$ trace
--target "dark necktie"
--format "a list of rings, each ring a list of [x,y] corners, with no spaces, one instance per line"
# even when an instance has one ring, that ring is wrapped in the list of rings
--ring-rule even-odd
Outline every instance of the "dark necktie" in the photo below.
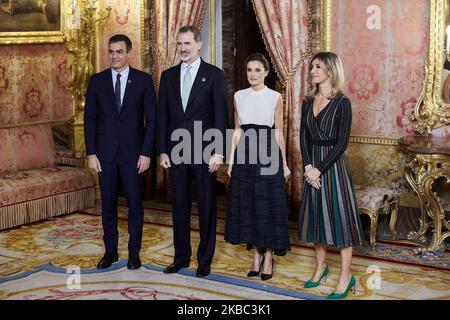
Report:
[[[118,110],[120,113],[121,107],[121,84],[120,79],[121,75],[119,74],[117,74],[117,79],[115,84],[115,88],[114,93],[115,91],[115,97]]]

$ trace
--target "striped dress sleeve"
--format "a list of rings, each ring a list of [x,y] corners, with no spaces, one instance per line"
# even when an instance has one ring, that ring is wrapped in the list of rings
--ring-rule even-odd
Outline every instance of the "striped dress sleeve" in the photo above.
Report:
[[[339,111],[337,115],[338,119],[337,142],[335,146],[334,146],[323,160],[317,167],[317,168],[322,174],[327,170],[342,156],[345,151],[347,147],[350,135],[351,130],[352,118],[352,113],[350,100],[346,96],[341,100],[341,104],[337,107]]]
[[[301,115],[300,132],[300,146],[302,159],[303,163],[303,167],[307,166],[308,165],[312,165],[312,162],[309,148],[311,145],[307,128],[306,120],[307,114],[306,110],[307,106],[307,102],[303,100],[302,107]]]

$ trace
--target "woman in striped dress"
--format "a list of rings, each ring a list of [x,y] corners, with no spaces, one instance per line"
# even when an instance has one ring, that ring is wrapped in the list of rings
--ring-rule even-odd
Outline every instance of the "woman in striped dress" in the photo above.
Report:
[[[352,247],[362,245],[363,233],[350,172],[344,153],[349,140],[352,118],[352,113],[350,100],[342,92],[344,80],[342,63],[336,54],[329,52],[320,52],[313,56],[310,74],[314,89],[302,104],[302,116],[300,134],[300,143],[304,169],[304,182],[299,220],[299,237],[301,241],[315,244],[316,269],[311,279],[305,283],[305,288],[310,288],[318,286],[321,280],[326,278],[329,270],[325,262],[327,244],[341,250],[341,268],[336,290],[328,298],[344,298],[355,285],[355,279],[351,274]]]

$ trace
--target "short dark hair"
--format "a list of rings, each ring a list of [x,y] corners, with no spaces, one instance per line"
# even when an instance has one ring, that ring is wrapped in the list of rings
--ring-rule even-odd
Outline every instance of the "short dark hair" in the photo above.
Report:
[[[132,43],[129,37],[123,34],[117,34],[110,37],[109,42],[109,44],[114,43],[121,42],[122,40],[124,43],[125,41],[127,53],[128,52],[132,49]]]
[[[258,53],[253,53],[248,56],[246,60],[246,65],[251,61],[260,61],[266,71],[270,72],[270,64],[267,58],[263,54],[256,52]]]
[[[201,34],[200,30],[196,27],[195,26],[187,25],[188,26],[183,26],[179,29],[178,34],[183,33],[191,32],[194,34],[194,38],[196,42],[200,42],[201,40]]]

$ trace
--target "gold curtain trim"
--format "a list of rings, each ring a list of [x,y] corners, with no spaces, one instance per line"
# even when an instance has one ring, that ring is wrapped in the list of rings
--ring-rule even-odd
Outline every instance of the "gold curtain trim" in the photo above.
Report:
[[[207,7],[208,9],[208,4],[209,2],[210,1],[206,0],[202,2],[202,7],[200,10],[199,14],[197,18],[197,22],[196,20],[195,25],[200,31],[203,24],[206,11]]]
[[[87,208],[95,204],[94,193],[94,188],[92,187],[81,189],[62,194],[54,195],[43,198],[28,201],[16,204],[0,207],[0,230],[9,228],[49,218]]]

